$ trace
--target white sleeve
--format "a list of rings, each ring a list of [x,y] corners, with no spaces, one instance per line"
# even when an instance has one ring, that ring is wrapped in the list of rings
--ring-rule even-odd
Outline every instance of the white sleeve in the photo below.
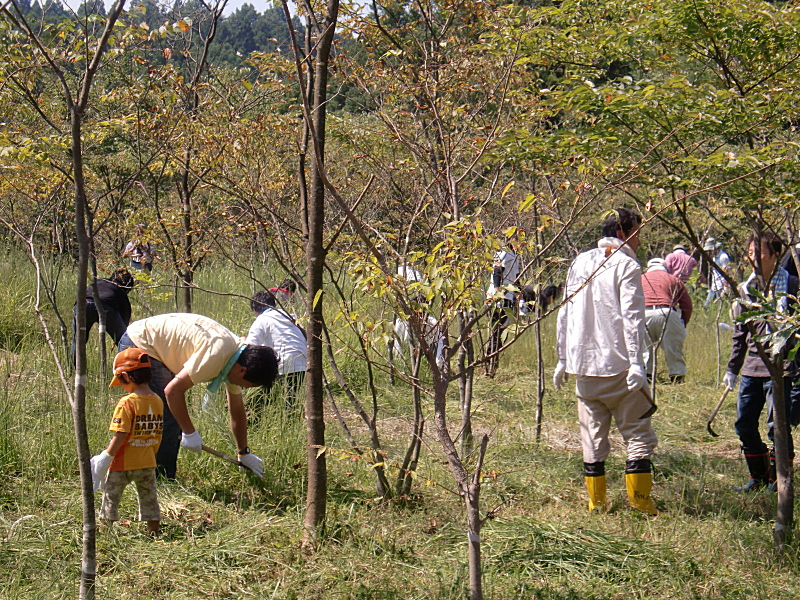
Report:
[[[620,308],[623,320],[624,337],[630,364],[643,364],[643,348],[645,341],[645,334],[644,311],[645,305],[641,279],[641,269],[637,263],[630,261],[623,270],[619,288],[620,298]]]
[[[270,329],[268,323],[264,320],[260,318],[257,318],[252,325],[248,333],[245,343],[251,345],[267,346],[272,347],[272,342]]]
[[[569,316],[569,312],[571,305],[570,297],[572,288],[571,281],[573,274],[572,266],[570,267],[566,279],[564,291],[564,302],[557,315],[557,339],[556,343],[557,357],[560,360],[567,360],[567,340],[566,342]]]
[[[557,358],[560,360],[567,360],[566,343],[566,337],[568,316],[568,312],[570,305],[570,301],[566,301],[562,307],[559,310],[557,317],[557,341],[556,345],[557,353]]]

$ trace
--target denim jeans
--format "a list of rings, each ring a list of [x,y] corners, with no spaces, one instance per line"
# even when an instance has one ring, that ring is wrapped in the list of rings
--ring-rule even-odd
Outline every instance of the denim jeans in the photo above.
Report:
[[[743,451],[747,454],[764,454],[769,450],[759,434],[759,421],[762,411],[766,404],[767,410],[767,434],[770,441],[774,440],[774,427],[772,409],[772,380],[767,377],[754,377],[742,376],[741,381],[737,409],[737,420],[735,424],[736,432],[742,444]],[[790,415],[792,388],[791,380],[787,376],[784,380],[784,393],[787,421],[787,428],[789,435],[789,455],[793,456],[793,443],[788,422]]]
[[[127,326],[117,310],[104,307],[106,311],[106,332],[112,339],[115,345],[118,344],[126,330]],[[95,323],[99,323],[99,317],[96,305],[92,299],[85,302],[86,324],[86,335],[88,339],[91,329]],[[73,368],[75,366],[76,346],[77,314],[77,305],[73,312],[73,318],[72,322],[73,330],[73,336],[70,350]]]
[[[170,479],[174,479],[176,475],[177,459],[182,432],[179,425],[172,415],[165,397],[165,387],[175,376],[159,361],[150,355],[152,378],[148,385],[164,402],[164,424],[161,443],[156,456],[157,468],[157,474]],[[126,332],[119,341],[119,351],[135,346]]]

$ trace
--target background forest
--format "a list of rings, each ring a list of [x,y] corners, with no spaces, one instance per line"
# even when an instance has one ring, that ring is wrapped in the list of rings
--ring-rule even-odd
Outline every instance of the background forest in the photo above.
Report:
[[[96,542],[85,460],[106,443],[111,404],[104,338],[93,335],[79,355],[74,383],[69,357],[72,309],[92,279],[113,273],[137,223],[144,223],[159,255],[152,275],[142,275],[133,294],[134,319],[170,311],[202,312],[243,335],[251,322],[249,295],[291,277],[299,283],[297,311],[315,343],[306,421],[275,403],[251,434],[250,444],[265,461],[265,482],[254,481],[210,456],[181,456],[179,481],[161,487],[165,534],[153,542],[130,523],[97,533],[97,594],[102,597],[413,598],[747,598],[800,593],[795,547],[773,546],[776,495],[739,496],[728,489],[746,476],[733,429],[733,399],[722,409],[713,441],[703,428],[716,400],[730,341],[717,324],[729,321],[727,300],[702,310],[703,287],[692,281],[697,313],[686,342],[690,372],[683,386],[657,385],[656,499],[663,515],[650,521],[625,509],[619,438],[608,473],[615,492],[610,515],[586,514],[573,392],[549,390],[555,358],[553,311],[518,318],[504,338],[495,378],[484,378],[490,263],[506,234],[516,233],[524,266],[521,282],[540,288],[562,281],[571,258],[595,243],[604,213],[623,205],[645,216],[641,263],[684,242],[707,265],[702,240],[716,236],[738,264],[731,281],[750,272],[742,248],[752,227],[774,231],[789,244],[797,242],[800,11],[795,2],[580,1],[509,3],[475,0],[277,5],[261,14],[248,5],[223,18],[224,2],[83,4],[76,14],[59,4],[0,3],[0,242],[0,349],[0,557],[3,598],[70,598],[91,589],[85,558]],[[427,312],[447,331],[443,365],[424,342],[400,352],[393,340],[393,319],[407,320],[415,340],[424,340]],[[209,444],[231,452],[224,407],[212,402],[204,412],[199,390],[189,404]],[[403,265],[420,271],[420,282],[396,276]],[[482,531],[477,545],[465,534]]]

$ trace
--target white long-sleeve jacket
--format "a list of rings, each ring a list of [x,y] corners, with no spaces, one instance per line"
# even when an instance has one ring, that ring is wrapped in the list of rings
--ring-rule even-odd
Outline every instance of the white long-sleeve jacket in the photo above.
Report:
[[[557,348],[559,359],[566,360],[566,371],[572,374],[603,377],[617,375],[627,370],[631,363],[643,364],[643,350],[646,338],[644,316],[645,305],[641,281],[641,269],[633,250],[617,238],[605,237],[598,240],[598,248],[580,254],[569,268],[564,296],[567,301],[559,311],[557,325]]]

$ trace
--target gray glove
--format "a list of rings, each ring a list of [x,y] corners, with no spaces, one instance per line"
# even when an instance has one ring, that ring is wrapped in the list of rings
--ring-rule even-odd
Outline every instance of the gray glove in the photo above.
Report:
[[[181,444],[184,447],[188,450],[196,453],[200,453],[202,449],[202,440],[199,432],[196,430],[190,434],[182,433]]]
[[[240,471],[243,472],[249,470],[260,479],[263,479],[263,461],[256,455],[251,452],[246,454],[238,456],[239,461],[244,466],[240,466]]]
[[[568,374],[566,372],[566,361],[562,359],[558,363],[555,370],[553,380],[554,386],[556,390],[560,390],[564,382],[566,382],[568,378]]]
[[[114,459],[115,458],[104,450],[101,453],[95,456],[90,459],[91,470],[92,474],[93,490],[96,493],[99,489],[103,489],[108,470]]]

